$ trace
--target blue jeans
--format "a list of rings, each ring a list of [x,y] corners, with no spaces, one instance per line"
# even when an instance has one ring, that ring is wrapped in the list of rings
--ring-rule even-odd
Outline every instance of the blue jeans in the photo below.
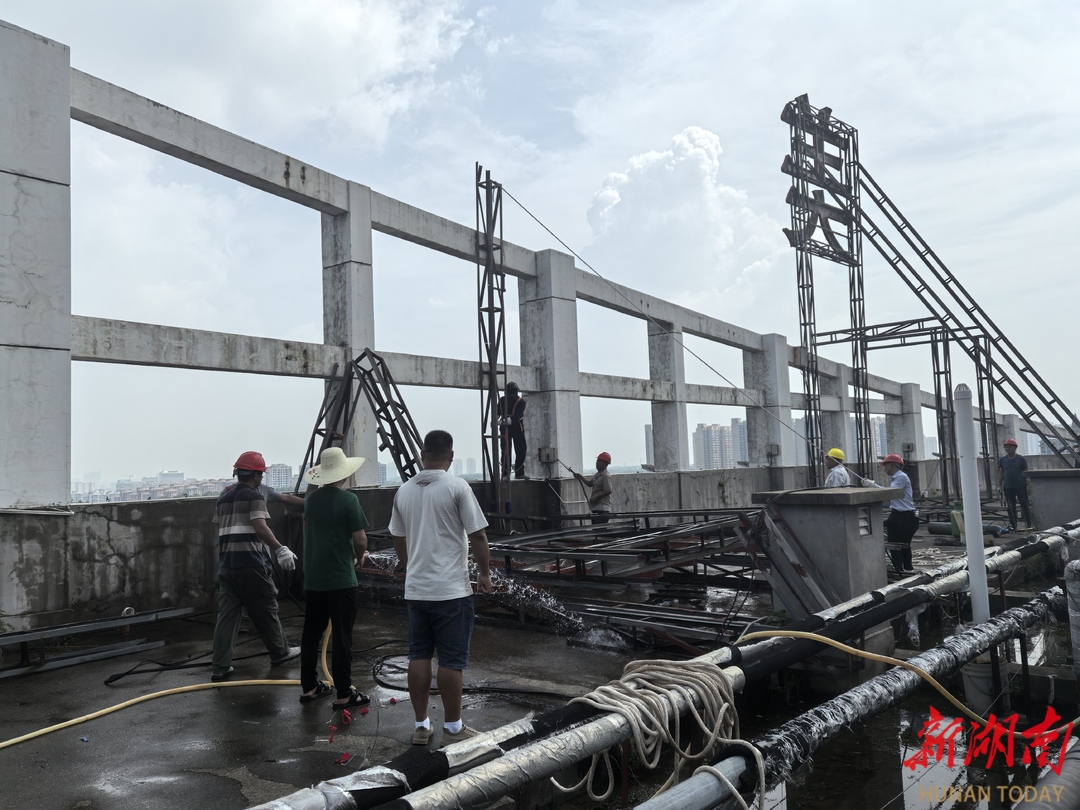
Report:
[[[409,660],[431,660],[437,649],[439,666],[448,669],[463,670],[467,667],[470,641],[474,620],[473,596],[439,601],[407,600],[409,623]]]

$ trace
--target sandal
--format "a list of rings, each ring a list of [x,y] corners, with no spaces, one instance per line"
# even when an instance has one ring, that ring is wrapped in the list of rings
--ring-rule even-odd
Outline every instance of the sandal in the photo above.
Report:
[[[333,692],[333,688],[327,682],[319,681],[313,693],[309,695],[303,693],[298,700],[302,704],[306,704],[323,698],[328,696]]]
[[[332,708],[336,711],[344,709],[352,709],[358,707],[364,706],[370,703],[370,698],[363,693],[358,691],[355,687],[350,687],[349,700],[345,703],[332,703]]]

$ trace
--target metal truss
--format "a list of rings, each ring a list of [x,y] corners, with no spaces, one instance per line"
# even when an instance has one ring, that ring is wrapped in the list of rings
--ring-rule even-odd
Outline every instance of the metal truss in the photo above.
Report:
[[[955,458],[955,433],[951,420],[951,363],[948,356],[949,346],[958,345],[976,367],[980,427],[988,485],[992,494],[994,483],[992,457],[998,447],[994,396],[1000,393],[1061,460],[1070,466],[1080,459],[1080,422],[938,257],[859,161],[855,130],[833,119],[829,108],[813,109],[804,94],[786,106],[781,118],[792,127],[792,149],[781,169],[794,179],[787,198],[792,210],[792,228],[784,231],[799,256],[799,295],[803,345],[817,373],[817,346],[849,340],[853,345],[853,370],[859,384],[866,386],[866,351],[870,342],[881,342],[875,349],[930,342],[933,347],[935,391],[942,456]],[[932,317],[867,328],[864,322],[862,271],[859,234],[865,236],[929,311]],[[850,329],[818,336],[813,321],[813,278],[810,257],[815,255],[849,266],[852,302]],[[915,257],[911,260],[875,222],[859,200],[862,191]],[[956,476],[943,462],[943,494],[948,492],[947,480]],[[846,238],[831,227],[835,221],[847,229]],[[808,403],[820,410],[820,399],[808,395]],[[942,417],[942,405],[948,403],[949,417]],[[865,418],[869,440],[868,395]],[[856,413],[857,431],[864,414]]]
[[[865,305],[861,237],[857,216],[860,186],[857,130],[832,116],[830,108],[812,108],[805,94],[786,105],[780,118],[791,127],[791,148],[781,169],[793,179],[787,198],[791,212],[791,229],[784,229],[790,245],[796,249],[803,375],[806,404],[807,454],[811,486],[819,484],[822,475],[821,412],[818,370],[818,342],[814,293],[813,256],[847,266],[849,279],[853,401],[856,431],[856,469],[867,475],[872,460],[866,344],[863,335],[865,328]],[[826,190],[836,204],[826,202]]]
[[[504,499],[503,486],[509,488],[509,481],[504,482],[499,469],[502,456],[509,448],[502,448],[503,438],[499,423],[498,402],[506,383],[505,306],[506,275],[502,268],[503,227],[502,222],[502,185],[492,180],[490,174],[478,162],[475,166],[477,295],[478,301],[478,331],[480,371],[482,456],[483,475],[487,484],[486,512],[499,512]]]
[[[863,189],[937,283],[933,285],[879,228],[863,208],[859,210],[860,227],[876,249],[948,332],[953,340],[968,356],[976,366],[981,392],[984,379],[989,393],[980,397],[980,408],[992,408],[993,389],[1001,394],[1061,461],[1071,467],[1080,457],[1076,448],[1080,439],[1080,423],[1037,372],[927,244],[864,167],[859,178]],[[995,431],[983,429],[983,442],[989,456]]]
[[[924,318],[867,326],[864,335],[868,350],[931,345],[936,419],[939,443],[941,498],[946,505],[955,497],[960,497],[954,415],[952,403],[952,380],[950,346],[952,341],[949,333],[935,318]],[[978,406],[976,414],[984,449],[983,462],[989,497],[993,498],[996,478],[993,453],[997,445],[996,416],[992,381],[985,374],[978,374]],[[839,330],[819,334],[819,346],[845,342],[851,339],[851,330]],[[989,356],[991,348],[984,338],[983,351]]]
[[[417,474],[422,468],[420,458],[421,436],[405,404],[400,391],[382,357],[370,349],[366,349],[338,375],[336,364],[325,386],[324,399],[315,422],[296,487],[299,492],[302,473],[314,465],[324,449],[344,444],[361,396],[365,397],[370,411],[375,418],[380,450],[389,452],[403,482]]]

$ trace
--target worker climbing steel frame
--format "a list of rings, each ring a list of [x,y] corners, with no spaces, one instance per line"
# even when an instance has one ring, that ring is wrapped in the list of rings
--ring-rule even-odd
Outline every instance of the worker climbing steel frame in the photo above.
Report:
[[[1061,461],[1071,467],[1079,459],[1080,422],[998,327],[908,221],[861,164],[854,149],[854,192],[833,177],[828,168],[840,168],[836,156],[823,155],[827,125],[836,123],[827,107],[815,111],[804,94],[786,106],[781,118],[792,126],[792,155],[785,159],[783,170],[796,180],[787,198],[792,205],[793,229],[786,232],[793,247],[831,259],[837,248],[835,236],[828,228],[828,219],[843,222],[865,236],[940,324],[951,343],[959,346],[973,362],[977,371],[980,415],[987,468],[997,447],[994,395],[1000,393]],[[879,227],[859,202],[862,190],[915,255],[916,261],[910,261]],[[853,359],[860,354],[854,347],[861,344],[861,364],[853,362],[854,375],[865,380],[865,323],[859,328],[852,322]],[[861,270],[858,287],[852,286],[852,300],[863,300]],[[820,223],[826,243],[810,238]],[[810,144],[795,134],[814,128]],[[916,267],[921,262],[936,283],[935,287]],[[812,199],[805,194],[810,183],[820,187]],[[802,291],[803,279],[800,275],[800,301],[814,293]],[[829,194],[835,206],[825,202],[824,191]],[[805,277],[812,289],[812,272]]]
[[[806,401],[806,437],[810,484],[817,485],[822,477],[821,412],[818,373],[818,343],[814,294],[813,255],[846,266],[849,275],[853,405],[856,431],[855,461],[851,465],[866,475],[871,474],[872,454],[865,333],[865,310],[861,236],[858,226],[859,188],[858,131],[833,117],[829,108],[813,109],[805,94],[786,105],[780,118],[791,127],[790,155],[786,156],[781,170],[793,178],[787,198],[791,211],[791,229],[783,229],[790,245],[796,249],[803,379]],[[837,204],[825,203],[826,189]],[[832,222],[842,226],[842,231],[834,230]]]
[[[370,410],[375,417],[380,451],[389,451],[403,483],[421,470],[420,453],[422,440],[398,387],[382,357],[368,348],[353,360],[339,376],[335,365],[330,378],[326,381],[324,399],[317,417],[301,467],[302,471],[309,469],[327,447],[344,445],[346,426],[351,425],[361,394],[365,396]],[[298,493],[303,475],[299,475],[295,489]],[[354,381],[360,383],[354,389]]]
[[[502,448],[503,439],[499,418],[506,415],[497,413],[500,394],[505,388],[506,378],[505,311],[504,306],[506,276],[502,268],[502,185],[491,180],[490,172],[477,163],[475,167],[476,179],[476,248],[478,303],[478,332],[480,367],[481,419],[483,470],[487,486],[486,511],[499,513],[501,504],[507,501],[509,482],[501,477],[499,467],[505,452],[508,456],[509,448]]]

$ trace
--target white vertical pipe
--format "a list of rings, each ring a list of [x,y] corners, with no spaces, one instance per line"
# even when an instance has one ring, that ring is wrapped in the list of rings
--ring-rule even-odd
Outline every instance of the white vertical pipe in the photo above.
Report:
[[[974,424],[972,406],[972,391],[962,382],[956,388],[954,394],[955,427],[959,459],[961,486],[973,621],[977,625],[988,621],[990,617],[983,539],[980,490],[978,479]]]

